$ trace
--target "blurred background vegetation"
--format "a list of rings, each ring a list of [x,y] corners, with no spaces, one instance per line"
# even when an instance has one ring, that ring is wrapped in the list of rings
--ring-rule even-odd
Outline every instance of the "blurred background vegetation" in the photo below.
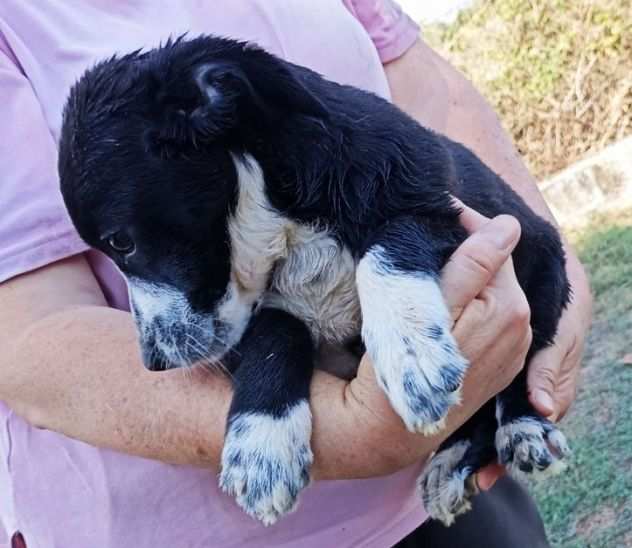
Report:
[[[608,144],[632,133],[632,0],[486,0],[477,2],[470,8],[462,11],[454,23],[428,25],[423,27],[424,38],[447,57],[470,78],[496,109],[535,176],[543,179],[588,154],[599,150]]]
[[[462,71],[491,102],[534,175],[541,181],[579,160],[632,133],[632,0],[477,0],[449,23],[422,24],[423,37]],[[616,211],[598,212],[576,229],[564,228],[589,272],[595,297],[594,322],[587,344],[581,387],[575,405],[562,423],[575,453],[567,473],[530,486],[540,507],[552,546],[567,548],[632,548],[632,208]],[[423,14],[420,3],[414,6]]]

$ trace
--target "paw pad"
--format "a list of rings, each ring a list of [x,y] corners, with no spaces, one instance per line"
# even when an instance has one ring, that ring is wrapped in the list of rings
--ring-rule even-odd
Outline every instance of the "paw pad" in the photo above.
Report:
[[[545,419],[537,417],[523,417],[499,427],[496,434],[496,447],[500,463],[507,466],[509,470],[515,473],[536,474],[557,473],[563,470],[566,465],[564,461],[570,454],[570,449],[562,432]]]

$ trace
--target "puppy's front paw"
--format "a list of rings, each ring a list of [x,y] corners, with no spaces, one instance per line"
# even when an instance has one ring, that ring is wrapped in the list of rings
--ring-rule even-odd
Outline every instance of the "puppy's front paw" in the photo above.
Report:
[[[465,512],[471,508],[470,500],[478,491],[474,482],[471,468],[460,466],[462,459],[470,445],[470,441],[460,441],[436,453],[424,470],[418,481],[418,486],[425,508],[430,516],[448,526],[454,522],[456,516]]]
[[[555,474],[564,470],[566,466],[564,459],[571,454],[564,434],[546,419],[534,416],[524,416],[506,423],[498,428],[495,441],[500,463],[505,465],[511,472],[541,475]]]
[[[248,514],[266,525],[274,524],[278,518],[294,509],[300,492],[310,481],[309,471],[313,460],[310,444],[311,432],[311,415],[307,401],[302,401],[287,410],[281,417],[260,413],[248,413],[235,415],[230,419],[222,455],[222,467],[220,477],[220,486],[223,491],[235,497],[238,504]]]
[[[460,391],[468,362],[460,353],[448,327],[435,323],[429,327],[420,327],[414,323],[400,322],[396,327],[384,325],[379,331],[374,327],[363,332],[369,354],[373,359],[379,383],[387,395],[391,404],[410,431],[431,435],[443,428],[445,417],[451,407],[460,402]]]
[[[431,435],[443,428],[445,417],[451,407],[460,401],[460,390],[468,363],[459,351],[451,332],[451,319],[436,278],[428,274],[398,271],[385,257],[383,251],[378,245],[364,256],[358,265],[356,277],[362,312],[362,337],[377,374],[377,378],[394,408],[410,431]]]

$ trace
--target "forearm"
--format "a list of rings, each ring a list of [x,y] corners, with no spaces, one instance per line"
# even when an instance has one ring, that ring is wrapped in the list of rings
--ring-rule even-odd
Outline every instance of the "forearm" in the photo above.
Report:
[[[106,307],[86,306],[61,311],[36,322],[16,340],[11,360],[3,369],[3,383],[8,405],[32,423],[97,446],[106,447],[122,452],[172,463],[217,466],[223,441],[224,425],[231,394],[229,378],[200,368],[153,373],[144,369],[141,363],[134,326],[130,314]]]
[[[381,409],[375,403],[381,396],[373,393],[365,398],[361,391],[354,390],[354,385],[317,371],[311,400],[314,422],[312,447],[315,457],[313,474],[316,479],[323,480],[358,479],[392,474],[406,466],[422,462],[452,433],[473,415],[483,401],[477,394],[478,390],[473,383],[464,383],[463,404],[453,407],[448,415],[445,428],[435,436],[423,436],[405,431],[402,421],[393,411],[384,395]],[[365,404],[370,399],[371,407]],[[331,398],[331,394],[337,394],[336,398]],[[377,388],[376,382],[372,386]],[[373,428],[366,427],[373,424]]]
[[[213,373],[203,367],[149,373],[141,364],[135,329],[130,314],[102,306],[85,306],[61,311],[36,323],[14,342],[11,363],[3,368],[3,396],[11,407],[34,425],[58,432],[93,445],[147,458],[178,464],[219,467],[227,414],[232,395],[230,379],[219,372]],[[313,443],[316,456],[316,467],[325,478],[365,477],[387,473],[389,463],[370,454],[371,440],[363,439],[362,410],[354,408],[357,402],[346,400],[346,382],[319,372],[314,383],[313,411],[314,423]]]
[[[101,306],[87,306],[62,311],[37,322],[14,343],[11,360],[12,366],[4,366],[3,395],[11,407],[34,425],[55,431],[93,445],[164,462],[218,468],[223,444],[225,423],[232,395],[230,380],[226,375],[199,367],[161,372],[148,372],[141,364],[133,321],[128,313]],[[314,475],[320,479],[346,479],[377,476],[391,473],[430,454],[448,434],[465,421],[477,409],[471,405],[455,408],[450,415],[447,427],[439,436],[425,438],[403,432],[403,426],[384,396],[382,409],[375,409],[375,394],[371,396],[373,408],[364,407],[364,394],[344,381],[317,371],[312,388]],[[384,431],[401,433],[385,442]],[[477,389],[466,384],[465,391]],[[483,401],[475,396],[467,401]]]

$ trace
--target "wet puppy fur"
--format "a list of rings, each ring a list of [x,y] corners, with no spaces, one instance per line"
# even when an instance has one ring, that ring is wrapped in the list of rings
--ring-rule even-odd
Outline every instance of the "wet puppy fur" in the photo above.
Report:
[[[68,211],[82,239],[114,260],[127,280],[145,365],[151,369],[222,363],[232,374],[234,385],[219,483],[252,516],[269,525],[296,506],[298,494],[309,482],[312,459],[309,382],[322,347],[370,353],[379,383],[409,430],[429,435],[442,429],[447,410],[458,402],[467,364],[450,333],[452,323],[438,284],[441,268],[466,236],[451,195],[490,218],[505,212],[519,219],[523,234],[513,254],[516,276],[530,303],[533,341],[528,358],[552,342],[561,313],[570,298],[562,246],[555,228],[532,212],[505,182],[463,146],[423,127],[384,99],[359,89],[331,82],[308,69],[284,61],[250,44],[209,36],[171,41],[153,50],[110,58],[89,69],[72,88],[64,113],[59,153],[60,186]],[[514,382],[443,443],[419,480],[420,493],[431,516],[449,525],[465,509],[476,490],[471,479],[475,471],[496,459],[520,474],[560,469],[568,450],[562,433],[535,411],[527,399],[526,368]]]

